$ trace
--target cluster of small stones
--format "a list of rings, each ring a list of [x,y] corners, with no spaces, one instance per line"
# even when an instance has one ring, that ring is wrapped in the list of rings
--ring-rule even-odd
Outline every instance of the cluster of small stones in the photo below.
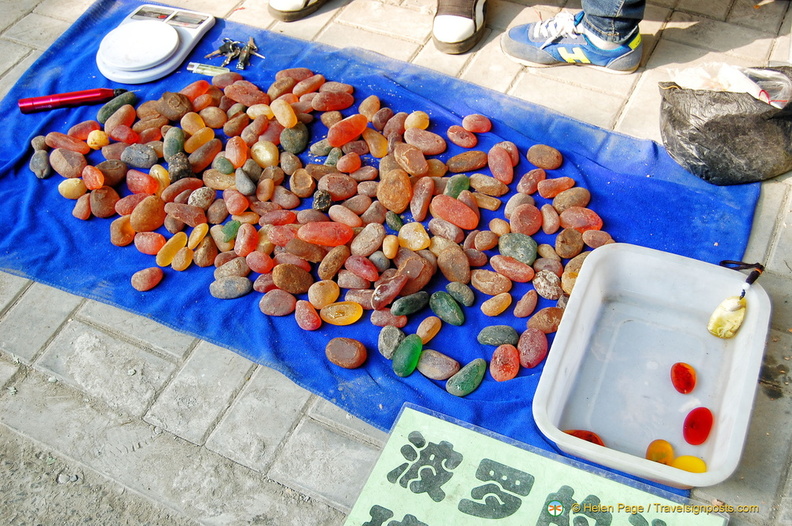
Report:
[[[260,311],[269,316],[293,316],[301,329],[314,331],[325,323],[342,326],[354,323],[369,311],[371,324],[382,328],[377,350],[392,362],[395,374],[406,377],[416,369],[433,380],[447,380],[446,390],[461,397],[478,387],[488,366],[483,358],[462,366],[451,357],[424,346],[446,325],[464,324],[464,307],[474,306],[476,290],[490,297],[479,307],[484,315],[495,318],[512,307],[512,283],[532,283],[533,288],[514,302],[513,316],[528,319],[524,332],[497,323],[480,331],[478,343],[495,347],[488,369],[497,382],[514,378],[522,367],[536,367],[547,355],[547,335],[556,330],[583,260],[594,248],[614,241],[602,228],[602,220],[588,205],[592,195],[569,177],[547,177],[564,162],[560,151],[547,145],[534,145],[525,154],[533,168],[522,176],[514,177],[521,155],[514,144],[504,140],[486,151],[476,150],[479,134],[490,132],[492,124],[485,115],[469,115],[441,135],[430,130],[430,117],[424,111],[394,112],[372,94],[355,106],[355,88],[300,67],[280,70],[266,92],[234,72],[191,83],[179,92],[164,92],[160,98],[139,104],[133,91],[118,96],[100,109],[95,119],[33,139],[30,169],[38,177],[63,176],[57,191],[74,202],[73,214],[77,219],[110,218],[110,242],[119,247],[134,245],[140,252],[154,256],[157,264],[131,275],[131,286],[140,292],[154,289],[165,276],[164,268],[182,272],[192,266],[215,268],[211,296],[232,300],[255,291],[261,294]],[[368,359],[365,345],[351,338],[334,338],[325,349],[328,360],[341,367],[358,368]],[[410,315],[431,310],[414,336],[402,333]],[[318,117],[328,130],[326,136],[310,145],[309,125]],[[429,294],[425,289],[439,272],[448,282],[446,289]],[[481,228],[481,210],[501,210],[505,213]],[[538,245],[531,236],[540,231],[555,236],[555,245]],[[436,157],[446,151],[449,142],[466,150],[443,161]],[[535,312],[539,297],[559,302]],[[93,151],[100,151],[104,160],[94,164],[88,161]],[[304,164],[298,153],[324,161]],[[502,203],[514,180],[516,193]],[[537,206],[535,195],[549,202]]]

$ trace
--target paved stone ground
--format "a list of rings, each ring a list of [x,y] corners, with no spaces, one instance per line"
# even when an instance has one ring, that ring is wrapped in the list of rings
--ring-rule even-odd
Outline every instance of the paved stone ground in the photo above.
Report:
[[[0,523],[13,525],[40,524],[218,524],[341,525],[387,436],[300,388],[276,372],[251,363],[229,351],[169,330],[147,319],[0,272]],[[546,2],[490,0],[489,34],[472,53],[451,57],[435,51],[430,39],[433,0],[332,0],[312,17],[289,25],[270,19],[264,0],[187,0],[171,3],[301,38],[338,46],[357,46],[417,64],[540,104],[597,126],[659,141],[657,81],[668,79],[672,69],[714,60],[749,66],[788,61],[792,21],[786,1],[716,0],[650,0],[642,27],[645,40],[644,66],[635,75],[613,76],[580,68],[534,70],[511,63],[500,54],[497,40],[507,27],[550,16],[562,8],[579,8],[577,1],[553,0]],[[788,480],[792,434],[789,364],[792,353],[792,253],[792,201],[788,174],[764,183],[746,259],[767,262],[761,282],[771,294],[774,312],[749,435],[739,470],[723,484],[694,491],[694,499],[760,506],[759,513],[733,515],[732,525],[784,525],[792,523],[792,486]],[[5,94],[22,72],[91,4],[84,0],[0,0],[0,95]]]

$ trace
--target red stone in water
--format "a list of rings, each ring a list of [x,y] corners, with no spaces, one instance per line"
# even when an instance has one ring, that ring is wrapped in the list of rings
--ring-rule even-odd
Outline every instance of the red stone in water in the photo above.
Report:
[[[474,133],[464,129],[462,126],[457,125],[453,125],[448,128],[446,133],[449,140],[456,145],[465,148],[472,148],[476,146],[478,139]]]
[[[696,385],[697,378],[695,369],[689,364],[682,362],[678,362],[673,364],[670,371],[671,380],[674,387],[679,393],[686,394],[692,392]]]
[[[94,190],[104,186],[104,173],[93,165],[87,165],[82,172],[82,179],[87,189]]]
[[[211,85],[208,81],[204,79],[199,79],[181,89],[179,92],[183,94],[188,97],[190,101],[194,101],[198,97],[206,93],[209,89]]]
[[[582,232],[590,230],[602,230],[603,222],[599,215],[589,208],[577,207],[573,206],[563,211],[560,215],[560,226],[564,229],[573,229]]]
[[[504,148],[496,145],[488,151],[488,166],[494,178],[506,184],[511,184],[514,175],[511,154]]]
[[[536,367],[546,357],[548,350],[548,342],[546,334],[540,330],[535,328],[527,328],[520,336],[517,346],[520,354],[520,362],[523,367],[530,368]]]
[[[514,208],[509,219],[511,232],[519,233],[531,236],[537,233],[541,228],[543,224],[543,217],[541,212],[535,205],[529,204],[523,204]]]
[[[274,260],[266,253],[258,251],[253,251],[246,256],[246,262],[249,268],[254,272],[263,274],[271,271],[275,264]]]
[[[537,190],[542,197],[547,198],[553,198],[563,191],[568,189],[574,186],[575,182],[571,177],[559,177],[557,178],[545,179],[538,182],[537,185]]]
[[[432,198],[430,205],[430,211],[433,216],[447,221],[463,229],[468,230],[475,229],[479,221],[477,214],[469,207],[457,199],[444,194],[439,194]]]
[[[337,337],[330,340],[327,345],[325,350],[328,360],[334,364],[344,368],[353,369],[361,366],[365,361],[367,357],[367,351],[364,345],[359,341],[354,339],[341,337]]]
[[[238,230],[234,245],[234,252],[241,257],[245,257],[254,252],[259,242],[259,234],[257,229],[251,224],[243,223]]]
[[[189,177],[180,179],[166,187],[162,192],[161,197],[164,202],[171,202],[179,195],[186,190],[194,190],[203,186],[203,182],[201,179],[194,177]]]
[[[334,125],[328,130],[327,139],[329,145],[333,147],[340,147],[359,136],[368,125],[368,119],[363,114],[354,114],[343,119]]]
[[[159,182],[154,178],[148,174],[131,168],[127,173],[126,180],[128,188],[132,193],[151,194],[155,194],[159,188]]]
[[[354,235],[354,230],[346,224],[329,221],[323,221],[304,224],[297,230],[297,237],[310,243],[332,247],[346,244],[351,240]]]
[[[309,302],[305,300],[298,300],[295,307],[294,313],[296,323],[301,329],[310,331],[315,330],[321,327],[322,321],[315,307]]]
[[[166,238],[162,234],[155,232],[136,232],[134,239],[134,245],[141,253],[149,255],[156,255],[166,242]]]
[[[564,432],[571,435],[586,441],[602,446],[604,446],[604,443],[600,437],[595,433],[590,431],[584,430],[565,430]]]
[[[471,132],[482,133],[490,131],[492,127],[491,121],[486,116],[479,114],[471,114],[464,117],[462,123],[463,128]]]
[[[515,346],[510,344],[502,344],[495,349],[490,364],[489,369],[493,379],[499,382],[509,380],[513,378],[518,374],[520,367],[520,357],[519,352]]]
[[[248,209],[250,202],[246,196],[237,190],[232,188],[230,188],[223,191],[223,199],[226,205],[228,212],[233,215],[240,215]]]
[[[131,278],[131,283],[132,287],[139,291],[147,291],[155,287],[162,279],[164,275],[162,268],[158,267],[151,267],[139,271],[133,274]]]
[[[345,92],[337,91],[326,91],[320,93],[311,100],[311,104],[314,110],[319,111],[331,111],[347,109],[353,105],[355,100],[353,95]],[[366,120],[368,122],[367,118],[363,116]]]
[[[700,445],[706,441],[712,428],[714,419],[711,411],[705,407],[698,407],[689,412],[684,421],[683,428],[683,437],[690,445]]]

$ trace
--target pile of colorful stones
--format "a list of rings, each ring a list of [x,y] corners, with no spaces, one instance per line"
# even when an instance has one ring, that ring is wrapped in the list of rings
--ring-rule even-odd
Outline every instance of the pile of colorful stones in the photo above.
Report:
[[[396,112],[373,94],[358,102],[353,85],[332,81],[303,67],[280,70],[266,90],[232,72],[193,82],[178,92],[165,92],[157,99],[139,103],[134,92],[123,93],[100,109],[96,118],[34,139],[30,169],[41,179],[60,174],[59,194],[74,201],[74,218],[110,218],[110,242],[118,247],[131,245],[154,260],[129,278],[137,291],[153,290],[169,271],[182,272],[195,267],[212,267],[215,276],[209,292],[216,298],[231,300],[254,292],[260,294],[260,312],[268,316],[293,316],[300,328],[310,332],[327,324],[348,326],[367,315],[371,324],[381,328],[377,351],[392,361],[394,374],[403,377],[416,371],[443,383],[451,394],[463,396],[476,389],[489,370],[494,381],[506,381],[541,363],[548,351],[547,335],[556,330],[584,258],[595,248],[613,241],[589,203],[592,195],[571,178],[551,175],[564,161],[558,149],[539,144],[522,153],[509,140],[478,150],[480,135],[491,132],[492,123],[485,115],[468,115],[441,131],[425,111]],[[479,309],[494,322],[480,331],[477,341],[493,353],[463,365],[428,345],[443,326],[465,324],[465,309],[474,307],[477,292],[489,297]],[[339,367],[358,368],[368,360],[368,348],[355,338],[333,338],[325,349],[327,358]],[[528,318],[523,331],[495,319],[501,315]],[[402,330],[414,316],[424,316],[416,335]],[[328,131],[312,143],[311,127],[318,119]],[[532,236],[540,231],[555,240],[554,244],[538,244]],[[514,283],[532,283],[529,291],[514,298]],[[428,293],[428,284],[445,279],[446,289]],[[531,166],[525,174],[515,173],[523,155]],[[559,304],[536,310],[540,297]],[[89,153],[100,150],[103,161],[91,164]],[[484,225],[482,209],[499,213]],[[449,143],[463,152],[448,157]]]

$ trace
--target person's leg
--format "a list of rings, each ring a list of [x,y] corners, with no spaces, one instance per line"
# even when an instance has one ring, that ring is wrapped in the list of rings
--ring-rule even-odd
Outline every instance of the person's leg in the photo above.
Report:
[[[512,28],[501,38],[501,50],[512,60],[528,66],[552,66],[572,64],[587,65],[615,73],[631,73],[639,67],[642,56],[642,41],[638,26],[643,15],[645,0],[583,0],[584,10],[574,14],[564,10],[551,19]]]
[[[638,26],[639,22],[643,19],[646,0],[581,0],[582,9],[585,14],[582,23],[584,29],[595,36],[609,42],[620,43],[627,39]]]

